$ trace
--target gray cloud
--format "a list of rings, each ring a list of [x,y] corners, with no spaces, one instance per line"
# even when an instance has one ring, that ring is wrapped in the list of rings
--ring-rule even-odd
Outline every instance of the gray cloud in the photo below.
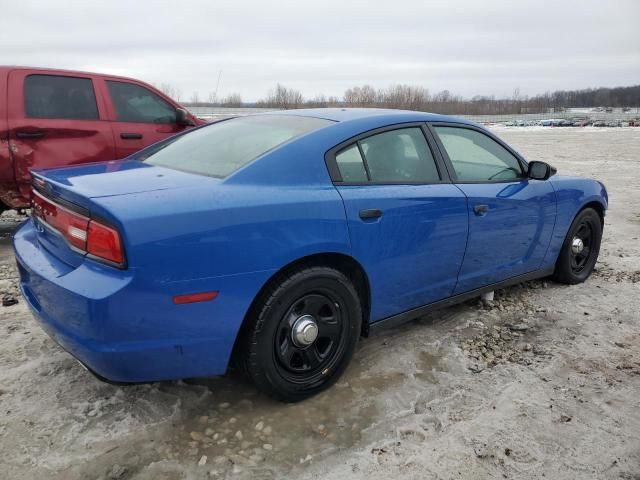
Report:
[[[535,94],[549,90],[634,84],[640,81],[640,2],[634,0],[594,1],[590,0],[467,1],[429,2],[425,0],[384,2],[326,0],[322,2],[288,1],[273,2],[255,1],[113,1],[96,3],[83,1],[49,2],[26,1],[4,3],[2,7],[3,26],[0,30],[0,63],[92,70],[137,77],[153,83],[168,82],[180,88],[184,99],[197,90],[203,99],[215,88],[218,72],[222,70],[220,94],[240,92],[246,101],[262,97],[277,81],[301,90],[307,97],[317,94],[340,95],[350,86],[367,83],[381,88],[395,82],[421,85],[433,91],[445,89],[465,95],[508,95],[518,86],[522,94]]]

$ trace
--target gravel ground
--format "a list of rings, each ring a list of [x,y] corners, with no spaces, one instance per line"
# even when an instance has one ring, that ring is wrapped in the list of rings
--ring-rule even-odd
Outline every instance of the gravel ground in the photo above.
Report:
[[[279,478],[434,479],[457,478],[640,479],[640,173],[640,129],[576,129],[503,128],[496,131],[528,158],[549,161],[563,173],[593,176],[606,182],[611,200],[598,269],[586,284],[571,287],[540,280],[498,291],[492,304],[474,301],[444,310],[360,342],[354,361],[340,382],[327,392],[300,404],[284,405],[267,399],[236,375],[212,379],[122,387],[99,383],[40,330],[18,294],[9,237],[22,217],[5,212],[0,221],[0,296],[8,306],[0,306],[0,477],[10,479],[132,479]]]

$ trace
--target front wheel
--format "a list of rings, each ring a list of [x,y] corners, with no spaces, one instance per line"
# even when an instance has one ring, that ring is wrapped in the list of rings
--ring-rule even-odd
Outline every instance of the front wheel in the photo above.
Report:
[[[299,401],[320,392],[335,382],[348,365],[359,337],[362,318],[360,300],[354,287],[347,277],[337,270],[326,267],[309,267],[289,274],[275,281],[259,298],[243,334],[241,356],[245,371],[258,388],[271,396],[283,401]]]
[[[600,216],[594,209],[586,208],[579,213],[574,220],[567,234],[556,264],[554,279],[562,283],[575,284],[584,282],[591,274],[597,261],[602,237],[602,225]]]

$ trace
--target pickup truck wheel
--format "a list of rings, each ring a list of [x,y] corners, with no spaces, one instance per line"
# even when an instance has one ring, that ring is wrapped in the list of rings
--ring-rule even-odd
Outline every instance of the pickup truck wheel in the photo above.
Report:
[[[567,234],[557,261],[554,275],[554,279],[562,283],[575,284],[584,282],[591,274],[597,261],[602,237],[602,226],[601,219],[597,212],[589,207],[579,213],[574,220]]]
[[[259,389],[280,400],[293,402],[302,400],[323,390],[335,382],[348,365],[359,337],[362,315],[359,297],[354,287],[346,276],[337,270],[326,267],[309,267],[292,273],[277,281],[261,295],[253,317],[245,330],[241,356],[245,372]]]

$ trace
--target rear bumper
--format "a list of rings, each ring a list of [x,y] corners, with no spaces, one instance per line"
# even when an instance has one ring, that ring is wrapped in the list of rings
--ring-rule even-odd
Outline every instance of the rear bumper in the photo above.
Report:
[[[146,280],[135,269],[119,270],[88,260],[75,268],[60,262],[39,243],[33,223],[29,220],[22,225],[14,236],[14,248],[20,275],[20,288],[35,317],[45,331],[66,350],[98,375],[115,382],[142,382],[217,375],[225,373],[237,333],[252,298],[252,287],[257,293],[263,277],[268,278],[270,272],[259,272],[227,278],[212,278],[173,282]],[[211,290],[221,290],[221,296],[213,301],[182,305],[172,304],[173,295]]]

